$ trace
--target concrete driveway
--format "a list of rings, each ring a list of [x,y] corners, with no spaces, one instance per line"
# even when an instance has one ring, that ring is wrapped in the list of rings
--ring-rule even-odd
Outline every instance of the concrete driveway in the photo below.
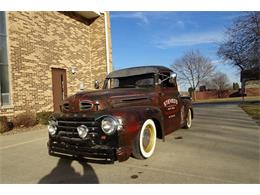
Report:
[[[245,113],[235,104],[218,105],[203,105],[195,107],[195,116],[192,129],[189,130],[181,129],[166,137],[165,143],[158,139],[156,150],[154,156],[147,160],[138,160],[131,158],[126,162],[111,164],[98,164],[86,162],[80,162],[48,156],[46,147],[47,137],[47,130],[43,129],[7,136],[0,136],[0,183],[260,183],[260,165],[259,161],[260,147],[260,130],[258,125]]]

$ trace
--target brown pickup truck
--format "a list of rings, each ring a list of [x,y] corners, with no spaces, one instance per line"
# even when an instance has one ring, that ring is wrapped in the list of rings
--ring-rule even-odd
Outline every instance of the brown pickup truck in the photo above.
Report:
[[[178,91],[176,80],[176,75],[171,69],[161,66],[143,66],[114,71],[107,76],[102,90],[98,90],[81,92],[67,98],[61,106],[61,112],[53,114],[50,118],[48,128],[49,134],[48,149],[50,155],[57,156],[69,155],[74,157],[104,159],[110,161],[122,161],[127,160],[131,154],[138,159],[146,159],[152,156],[154,152],[156,144],[156,138],[164,140],[166,135],[179,128],[190,128],[193,117],[193,110],[190,98],[181,97]],[[95,87],[98,88],[98,83],[95,83]]]

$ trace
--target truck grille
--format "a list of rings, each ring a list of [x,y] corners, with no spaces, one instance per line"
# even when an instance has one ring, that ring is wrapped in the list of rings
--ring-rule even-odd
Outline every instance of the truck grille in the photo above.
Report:
[[[98,134],[98,124],[94,120],[82,121],[74,121],[70,120],[66,121],[59,120],[58,123],[58,132],[57,136],[60,138],[64,139],[64,141],[67,141],[68,139],[76,141],[80,141],[81,139],[78,134],[77,129],[78,126],[83,125],[87,126],[89,130],[89,134]]]
[[[84,110],[90,110],[93,106],[93,104],[88,101],[81,101],[79,107],[80,105],[80,110],[86,111]]]
[[[64,102],[63,107],[65,110],[69,110],[69,103],[65,103]]]

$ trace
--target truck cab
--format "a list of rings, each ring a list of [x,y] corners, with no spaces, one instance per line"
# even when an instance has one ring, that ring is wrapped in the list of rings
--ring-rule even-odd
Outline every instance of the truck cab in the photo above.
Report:
[[[169,68],[162,66],[142,66],[118,70],[110,73],[106,78],[102,89],[98,90],[80,92],[67,98],[61,106],[61,112],[53,114],[50,119],[48,128],[49,132],[49,136],[48,147],[50,155],[67,155],[88,158],[103,158],[113,161],[117,160],[122,161],[127,160],[131,154],[136,158],[141,159],[145,159],[149,158],[153,155],[156,145],[156,138],[165,140],[165,136],[180,128],[191,128],[191,124],[193,117],[193,110],[190,98],[181,98],[176,81],[176,74]],[[98,82],[95,82],[95,88],[99,88]]]

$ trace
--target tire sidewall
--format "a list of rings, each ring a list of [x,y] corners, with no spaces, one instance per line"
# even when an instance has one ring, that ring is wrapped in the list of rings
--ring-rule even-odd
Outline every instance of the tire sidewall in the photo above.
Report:
[[[147,158],[151,157],[154,152],[156,143],[156,127],[152,119],[149,119],[145,121],[140,132],[139,141],[139,146],[141,155],[145,158]],[[149,152],[146,152],[143,147],[143,136],[145,128],[147,125],[151,125],[153,127],[154,133],[154,137],[150,139],[154,139],[154,144],[152,148]]]
[[[191,128],[192,122],[191,109],[189,109],[187,114],[186,125],[186,126],[188,129]]]

